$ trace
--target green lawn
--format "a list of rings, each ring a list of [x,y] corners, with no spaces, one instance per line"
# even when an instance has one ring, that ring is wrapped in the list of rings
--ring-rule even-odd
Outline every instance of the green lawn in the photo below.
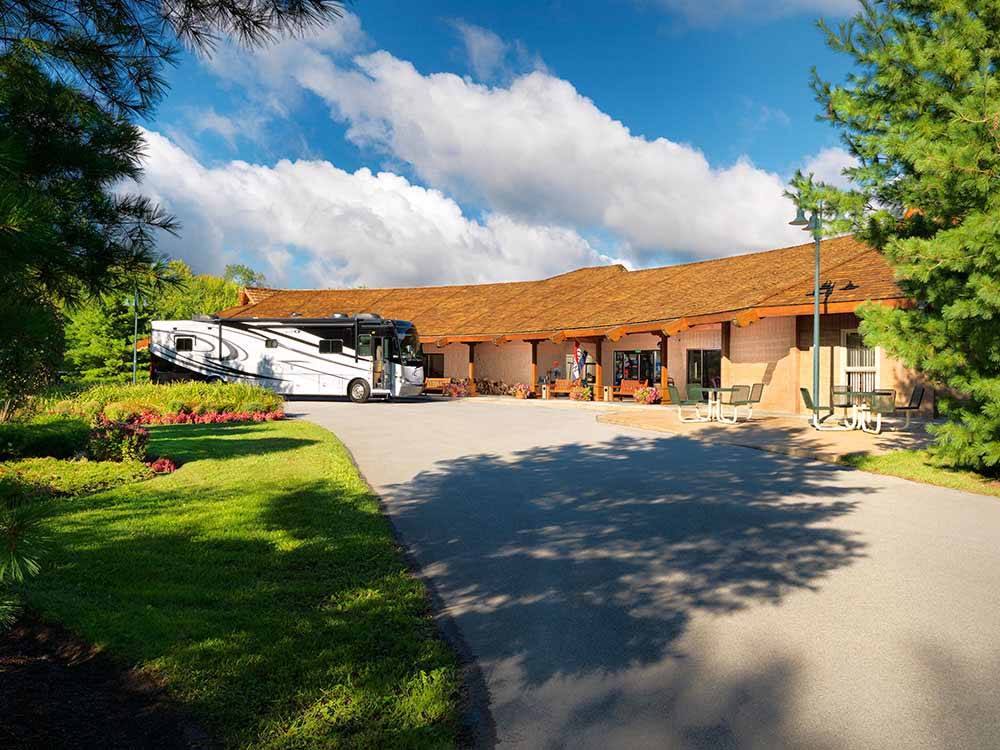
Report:
[[[856,454],[843,457],[840,463],[874,473],[884,474],[954,489],[1000,497],[1000,482],[986,478],[974,472],[958,470],[935,465],[928,452],[921,450],[900,450],[881,455]]]
[[[184,462],[176,473],[78,499],[53,501],[49,522],[56,548],[45,571],[28,586],[26,603],[122,658],[156,672],[208,730],[231,747],[450,747],[454,742],[458,669],[453,654],[435,635],[423,586],[409,574],[373,496],[359,477],[342,445],[330,433],[310,424],[292,421],[255,424],[154,427],[149,452]]]

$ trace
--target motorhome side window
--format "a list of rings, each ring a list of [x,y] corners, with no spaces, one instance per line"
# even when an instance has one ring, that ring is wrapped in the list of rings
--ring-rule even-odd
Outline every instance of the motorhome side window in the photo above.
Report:
[[[319,352],[323,354],[329,354],[334,353],[338,354],[342,352],[343,348],[343,341],[332,339],[321,339],[319,342]]]
[[[326,340],[336,341],[340,343],[342,349],[354,349],[354,329],[353,325],[347,326],[342,325],[340,326],[313,326],[303,329],[315,336],[321,341]]]
[[[357,352],[359,356],[363,356],[370,357],[372,354],[372,335],[369,333],[361,333],[358,338],[358,347]]]
[[[177,352],[188,352],[193,351],[193,337],[176,337],[174,341],[174,347]]]

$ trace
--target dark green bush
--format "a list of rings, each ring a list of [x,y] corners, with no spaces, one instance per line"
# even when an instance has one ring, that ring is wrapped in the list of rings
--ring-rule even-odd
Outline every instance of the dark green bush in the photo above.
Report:
[[[69,458],[82,453],[86,450],[90,429],[86,420],[80,418],[46,415],[26,421],[0,423],[0,460],[11,458],[42,457]]]

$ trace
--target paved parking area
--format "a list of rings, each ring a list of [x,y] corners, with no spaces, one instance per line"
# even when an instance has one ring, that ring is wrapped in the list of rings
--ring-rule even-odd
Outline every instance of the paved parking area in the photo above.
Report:
[[[1000,748],[1000,501],[786,456],[597,422],[594,411],[472,400],[382,403],[292,402],[287,408],[334,431],[349,447],[480,669],[476,693],[490,708],[479,724],[481,743],[522,748]]]

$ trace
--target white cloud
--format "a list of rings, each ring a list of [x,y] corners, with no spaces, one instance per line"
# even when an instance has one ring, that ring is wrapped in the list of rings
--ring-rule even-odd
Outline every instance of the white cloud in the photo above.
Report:
[[[750,17],[765,19],[801,14],[808,14],[826,16],[844,16],[857,11],[860,7],[858,0],[656,0],[656,4],[673,14],[681,17],[691,24],[698,26],[713,26],[736,17],[743,19]]]
[[[539,277],[560,273],[571,267],[611,262],[574,231],[557,225],[528,223],[496,212],[477,222],[465,216],[458,204],[438,191],[412,184],[399,175],[362,169],[350,174],[325,161],[281,161],[270,167],[235,161],[209,168],[159,133],[146,131],[147,152],[142,190],[179,215],[184,223],[182,240],[163,243],[166,250],[204,270],[219,270],[237,257],[265,271],[270,282],[293,286],[374,286],[487,281]]]
[[[670,251],[709,256],[778,245],[797,238],[784,227],[790,204],[783,198],[784,178],[760,169],[745,158],[725,167],[714,166],[694,147],[661,138],[652,140],[632,135],[624,124],[611,118],[566,81],[539,71],[520,76],[505,86],[485,86],[448,73],[424,75],[407,62],[381,51],[355,58],[356,67],[347,68],[328,59],[319,64],[293,67],[289,75],[330,104],[333,115],[349,124],[348,137],[361,146],[373,147],[413,166],[421,178],[436,187],[531,221],[553,222],[613,232],[640,253]]]
[[[845,168],[856,166],[857,162],[849,152],[839,147],[828,147],[807,158],[802,168],[804,174],[813,174],[816,180],[841,188],[846,188],[850,185],[849,181],[842,173]]]
[[[498,34],[483,28],[461,21],[455,21],[454,25],[461,37],[464,44],[470,67],[475,75],[481,80],[490,80],[501,71],[509,47]]]
[[[490,30],[459,20],[451,21],[460,35],[470,70],[477,79],[483,82],[512,79],[515,74],[536,70],[547,71],[546,66],[540,55],[531,53],[520,41],[509,43]]]

